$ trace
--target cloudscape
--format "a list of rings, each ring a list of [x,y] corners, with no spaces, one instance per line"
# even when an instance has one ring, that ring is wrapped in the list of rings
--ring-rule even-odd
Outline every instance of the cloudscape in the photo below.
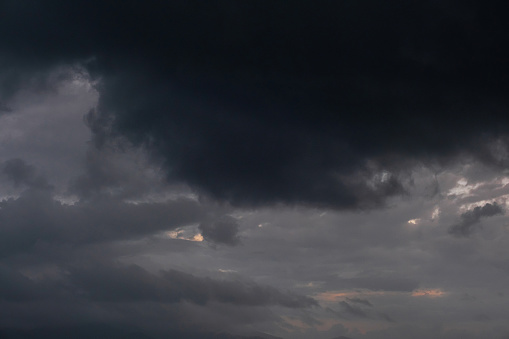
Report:
[[[507,308],[509,301],[509,145],[509,25],[504,1],[390,0],[285,1],[281,0],[67,1],[0,0],[0,338],[161,338],[270,339],[508,338]]]

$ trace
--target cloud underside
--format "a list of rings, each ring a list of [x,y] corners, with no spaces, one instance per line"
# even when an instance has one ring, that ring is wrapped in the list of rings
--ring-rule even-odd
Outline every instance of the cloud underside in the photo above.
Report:
[[[238,226],[235,218],[221,214],[225,210],[187,198],[166,199],[162,202],[128,203],[121,197],[105,193],[97,193],[92,197],[87,193],[70,205],[56,199],[53,188],[37,168],[16,157],[0,164],[0,178],[21,189],[19,196],[0,200],[0,319],[0,334],[7,338],[20,336],[28,338],[65,337],[71,332],[77,331],[102,338],[135,336],[134,337],[160,338],[166,336],[181,336],[187,338],[216,337],[215,332],[243,326],[249,322],[275,320],[279,317],[266,312],[271,306],[292,309],[305,309],[319,306],[313,298],[244,279],[233,279],[202,277],[174,269],[150,272],[141,266],[122,262],[122,256],[142,254],[146,251],[186,251],[188,247],[178,243],[187,241],[169,237],[166,233],[198,224],[206,241],[220,245],[238,245]],[[224,333],[218,338],[249,338]],[[239,317],[238,322],[231,324],[226,319]],[[89,173],[82,176],[94,181]]]
[[[509,189],[508,67],[506,6],[501,3],[442,1],[410,2],[391,0],[308,2],[195,0],[130,2],[49,0],[42,2],[0,0],[0,119],[4,126],[0,132],[0,229],[0,338],[63,338],[80,336],[102,338],[245,338],[254,329],[301,338],[375,338],[398,337],[475,338],[463,335],[476,326],[505,325],[503,300],[508,272],[504,215]],[[69,123],[72,103],[78,104],[81,131]],[[65,100],[54,99],[45,111],[43,98],[67,91]],[[271,337],[260,333],[248,337],[260,339]]]
[[[98,83],[100,106],[86,118],[99,144],[120,135],[137,144],[143,144],[164,164],[170,181],[185,182],[203,194],[239,205],[300,204],[347,209],[382,207],[387,197],[404,194],[404,171],[418,162],[445,164],[451,157],[468,154],[491,164],[506,164],[504,153],[492,145],[504,139],[507,129],[505,116],[507,81],[506,53],[503,48],[505,20],[496,20],[501,10],[494,5],[443,3],[356,2],[345,1],[316,6],[300,1],[291,4],[215,1],[205,4],[192,2],[131,4],[117,8],[108,2],[78,1],[71,5],[53,1],[30,6],[9,2],[2,3],[3,62],[12,63],[11,71],[2,76],[2,94],[7,98],[20,87],[28,85],[46,87],[54,80],[44,76],[45,72],[62,64],[82,66]]]

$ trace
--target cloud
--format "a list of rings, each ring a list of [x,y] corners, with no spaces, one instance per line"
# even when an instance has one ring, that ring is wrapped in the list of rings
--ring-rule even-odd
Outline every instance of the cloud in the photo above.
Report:
[[[199,228],[204,239],[218,244],[225,244],[230,246],[234,246],[240,243],[240,239],[238,235],[238,231],[239,227],[238,223],[236,219],[230,216],[223,216],[216,220],[211,220],[200,223]]]
[[[369,301],[369,300],[356,297],[352,298],[348,298],[347,296],[346,300],[352,303],[356,303],[359,304],[366,306],[372,307],[373,306]]]
[[[196,304],[203,305],[213,302],[225,303],[243,306],[253,306],[276,305],[292,308],[304,308],[318,305],[314,299],[296,294],[282,292],[272,287],[237,281],[222,281],[198,277],[176,270],[162,271],[158,276],[150,274],[139,266],[131,265],[126,267],[111,265],[100,265],[95,267],[71,268],[70,273],[70,278],[72,282],[82,289],[84,293],[94,300],[113,302],[141,301],[145,300],[163,303],[174,303],[188,301]]]
[[[82,339],[88,338],[107,339],[162,339],[166,336],[148,334],[132,326],[118,326],[105,324],[101,322],[84,325],[71,326],[56,329],[52,328],[37,328],[28,330],[12,329],[0,329],[0,337],[8,339],[22,338],[29,339],[63,339],[71,337]],[[165,334],[175,338],[194,339],[265,339],[269,338],[276,339],[282,339],[274,336],[252,336],[236,335],[225,333],[217,333],[197,330],[191,331],[174,330]]]
[[[153,338],[210,338],[256,329],[283,336],[324,339],[340,335],[364,338],[409,337],[469,337],[462,334],[427,331],[436,323],[476,330],[475,315],[486,314],[490,318],[481,323],[506,335],[504,292],[508,266],[504,222],[466,243],[444,235],[444,224],[456,236],[470,235],[487,216],[499,214],[508,189],[503,171],[508,165],[508,64],[505,10],[503,3],[443,1],[419,2],[346,0],[319,4],[298,0],[291,3],[208,1],[118,3],[94,0],[49,0],[42,2],[0,0],[0,154],[0,176],[3,196],[0,207],[0,328],[11,328],[14,336],[63,337],[81,331],[90,337],[124,337],[135,333]],[[425,288],[448,292],[441,298],[414,298]],[[458,299],[464,292],[478,298],[467,304]],[[462,204],[472,210],[459,217],[454,214]],[[317,297],[324,308],[307,296],[293,293],[292,289]],[[351,330],[330,327],[343,322]],[[497,201],[499,205],[486,208],[485,201]],[[336,308],[336,318],[324,307]]]
[[[0,101],[0,115],[8,113],[11,113],[12,111],[12,109]]]
[[[198,222],[204,217],[205,211],[196,201],[185,199],[179,199],[158,203],[145,203],[135,204],[112,200],[104,200],[66,205],[54,199],[49,192],[28,190],[19,197],[0,201],[0,242],[1,246],[0,257],[29,251],[41,243],[57,245],[64,244],[78,246],[82,245],[120,240],[134,239]]]
[[[40,291],[31,280],[12,269],[4,265],[0,264],[0,301],[16,302],[29,300],[40,297]]]
[[[2,165],[1,169],[1,173],[5,176],[17,186],[24,185],[30,188],[46,189],[50,188],[46,178],[39,174],[34,166],[26,164],[22,159],[17,158],[13,158],[5,161]]]
[[[475,229],[475,226],[480,223],[481,218],[494,216],[505,213],[498,204],[494,203],[487,203],[482,206],[478,206],[460,215],[461,220],[460,223],[451,226],[448,231],[451,234],[458,237],[466,237],[470,236]]]
[[[14,65],[2,84],[5,99],[23,85],[32,83],[57,66],[81,64],[98,84],[100,102],[95,112],[86,119],[101,141],[121,134],[135,144],[144,144],[165,166],[169,181],[185,182],[203,194],[239,205],[300,204],[341,209],[382,207],[388,197],[404,194],[404,172],[416,162],[433,161],[443,165],[450,157],[469,154],[491,164],[504,164],[508,160],[496,157],[488,146],[507,133],[506,106],[506,52],[499,48],[504,42],[505,20],[496,20],[503,10],[495,5],[408,3],[370,1],[364,4],[343,1],[315,7],[303,1],[294,2],[291,9],[281,3],[228,3],[222,2],[150,3],[118,7],[103,1],[77,1],[71,6],[57,1],[28,6],[24,3],[2,2],[2,55]]]
[[[363,318],[367,318],[368,316],[361,308],[354,306],[353,306],[345,301],[341,301],[339,304],[343,311],[345,313],[351,316]]]
[[[367,275],[351,278],[347,278],[337,279],[336,281],[332,280],[329,283],[333,281],[337,284],[341,284],[345,288],[363,288],[374,291],[399,291],[410,292],[414,290],[419,286],[418,282],[412,279],[403,277],[392,276],[379,275],[381,276],[373,275]]]
[[[156,274],[150,273],[140,266],[120,264],[100,255],[88,257],[61,258],[60,266],[64,274],[57,279],[45,278],[30,279],[15,270],[1,265],[0,270],[1,284],[0,299],[0,333],[25,333],[25,337],[41,337],[45,333],[53,333],[59,337],[73,328],[80,328],[86,332],[98,330],[97,334],[110,333],[122,333],[126,335],[132,332],[141,333],[151,337],[162,338],[175,335],[179,337],[206,338],[219,330],[224,331],[262,320],[274,320],[275,316],[266,310],[270,306],[278,306],[293,309],[305,309],[319,305],[312,298],[280,290],[273,287],[248,281],[232,280],[221,280],[197,276],[177,270],[164,270]],[[245,338],[223,332],[222,338]]]

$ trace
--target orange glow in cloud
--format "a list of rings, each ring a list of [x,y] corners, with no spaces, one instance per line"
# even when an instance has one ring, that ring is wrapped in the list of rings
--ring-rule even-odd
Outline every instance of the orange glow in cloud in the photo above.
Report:
[[[340,301],[346,298],[362,297],[375,296],[387,296],[404,295],[408,295],[409,292],[399,292],[377,291],[329,291],[316,294],[314,298],[322,302],[335,302]],[[440,289],[421,289],[410,292],[410,296],[415,297],[421,297],[436,298],[446,296],[444,295],[448,294]]]
[[[202,242],[204,239],[202,235],[202,234],[199,233],[195,235],[194,234],[193,238],[192,238],[188,240],[193,241]]]
[[[175,231],[172,231],[166,232],[166,234],[169,238],[176,239],[191,241],[198,242],[202,242],[204,239],[202,235],[202,234],[199,233],[194,235],[193,237],[186,237],[183,235],[183,231],[179,230]]]
[[[416,297],[424,297],[435,298],[442,297],[447,293],[439,289],[420,289],[422,290],[417,290],[413,292],[412,292],[411,296]]]

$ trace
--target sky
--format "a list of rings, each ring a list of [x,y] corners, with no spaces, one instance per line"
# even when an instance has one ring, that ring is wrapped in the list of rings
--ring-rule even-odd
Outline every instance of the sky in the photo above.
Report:
[[[0,0],[0,338],[290,339],[444,339],[509,338],[507,307],[509,300],[509,121],[507,117],[509,81],[508,25],[502,1],[404,0],[270,1],[199,0],[173,1]]]

